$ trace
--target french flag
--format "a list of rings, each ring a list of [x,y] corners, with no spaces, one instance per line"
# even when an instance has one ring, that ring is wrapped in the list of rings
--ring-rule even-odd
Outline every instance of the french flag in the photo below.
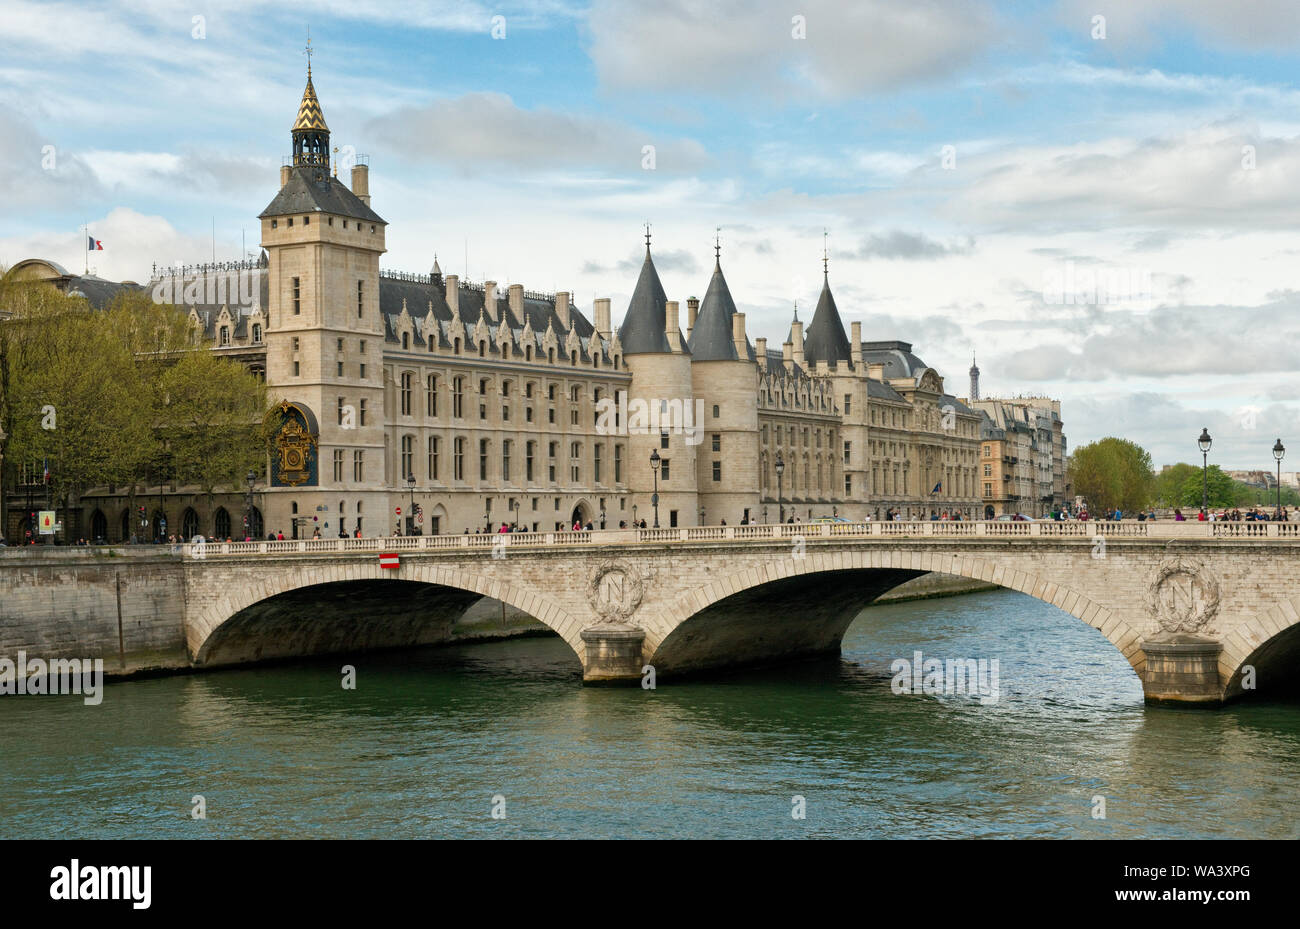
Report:
[[[102,241],[88,236],[88,251],[103,250]]]

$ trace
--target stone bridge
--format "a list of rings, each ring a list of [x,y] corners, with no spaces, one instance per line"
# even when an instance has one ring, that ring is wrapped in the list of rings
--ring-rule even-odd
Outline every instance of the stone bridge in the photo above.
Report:
[[[274,658],[438,642],[455,616],[484,595],[510,604],[554,630],[576,654],[587,682],[639,681],[646,665],[662,677],[719,667],[769,663],[837,651],[846,628],[862,608],[887,590],[931,570],[984,581],[1041,599],[1099,630],[1135,669],[1150,701],[1218,704],[1251,689],[1290,685],[1300,652],[1300,523],[1062,522],[879,522],[809,524],[207,544],[183,545],[185,644],[194,665],[215,666]]]

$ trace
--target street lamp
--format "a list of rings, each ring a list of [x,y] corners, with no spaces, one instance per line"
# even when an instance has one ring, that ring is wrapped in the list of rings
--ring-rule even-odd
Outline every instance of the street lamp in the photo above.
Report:
[[[658,510],[659,496],[657,492],[657,483],[659,476],[659,470],[661,459],[657,449],[653,449],[650,456],[650,464],[654,477],[654,491],[652,495],[652,504],[654,508],[654,528],[660,528]]]
[[[252,520],[253,504],[253,492],[256,479],[256,474],[251,468],[246,475],[246,481],[248,486],[248,490],[246,500],[246,512],[245,517],[246,539],[253,539],[253,524]]]
[[[702,505],[699,510],[699,525],[705,525],[705,509]]]
[[[639,528],[639,522],[637,516],[637,510],[638,508],[636,504],[633,504],[633,528]]]
[[[409,473],[406,479],[410,495],[407,521],[407,525],[412,528],[412,532],[403,534],[414,534],[413,528],[415,524],[415,512],[413,496],[416,483],[416,479],[413,473]]]
[[[603,531],[606,527],[606,521],[607,515],[605,509],[602,507],[599,514],[600,523],[600,527]]]
[[[776,458],[775,467],[778,483],[778,496],[779,514],[778,523],[784,523],[784,515],[782,499],[782,481],[785,465],[781,453],[778,451]]]
[[[1285,453],[1285,449],[1279,438],[1278,438],[1272,450],[1277,464],[1277,508],[1276,515],[1279,520],[1281,517],[1280,492],[1280,465]]]
[[[1212,440],[1207,427],[1203,427],[1202,433],[1198,440],[1198,445],[1203,454],[1203,492],[1202,513],[1208,517],[1208,453],[1212,444]]]

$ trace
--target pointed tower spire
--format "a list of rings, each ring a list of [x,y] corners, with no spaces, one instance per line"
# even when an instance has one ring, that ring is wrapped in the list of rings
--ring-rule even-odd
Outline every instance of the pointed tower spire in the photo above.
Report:
[[[650,250],[650,225],[645,224],[646,254],[640,274],[618,335],[625,354],[651,353],[670,353],[672,349],[666,335],[666,296],[651,257]]]
[[[813,318],[805,332],[805,356],[810,365],[823,361],[830,364],[851,363],[851,349],[833,296],[829,287],[828,268],[828,253],[824,248],[824,283]]]
[[[330,162],[329,131],[312,81],[311,66],[312,47],[309,34],[305,53],[308,59],[307,81],[298,113],[291,131],[293,143],[293,166],[314,165],[328,167]]]
[[[737,309],[720,266],[720,228],[715,238],[715,269],[700,307],[688,344],[693,361],[746,360],[754,361],[756,357],[746,337],[745,344],[747,358],[741,359],[736,346],[737,338],[734,334],[733,318],[737,313]]]

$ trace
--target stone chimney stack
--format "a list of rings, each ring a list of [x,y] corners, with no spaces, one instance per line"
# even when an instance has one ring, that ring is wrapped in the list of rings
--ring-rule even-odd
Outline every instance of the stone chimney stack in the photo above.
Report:
[[[555,310],[560,323],[566,331],[572,328],[569,309],[570,293],[563,291],[558,291],[555,296]]]
[[[352,191],[366,206],[370,206],[371,200],[369,192],[368,173],[368,165],[362,164],[357,164],[352,167],[351,176]]]
[[[518,284],[511,284],[508,288],[508,302],[510,314],[513,318],[515,323],[522,327],[525,323],[524,300],[524,289],[522,285]]]
[[[679,306],[678,301],[666,301],[665,308],[665,332],[672,352],[680,352],[683,348],[680,337]]]
[[[601,338],[608,340],[612,338],[611,317],[611,298],[598,298],[594,302],[595,327]]]
[[[484,286],[484,305],[487,318],[494,325],[500,322],[497,316],[497,306],[496,281],[485,281]]]
[[[884,363],[872,363],[868,365],[868,376],[872,379],[883,381],[884,379]]]
[[[795,320],[792,324],[792,357],[794,362],[801,367],[805,366],[803,331],[803,323]]]
[[[793,368],[793,345],[790,341],[783,344],[783,365],[788,372],[792,372]]]
[[[732,318],[732,335],[734,346],[740,360],[744,361],[748,360],[747,339],[745,325],[745,313],[736,312]]]
[[[755,339],[755,351],[757,356],[758,364],[761,370],[767,371],[767,339],[763,337]]]
[[[453,315],[458,315],[459,311],[458,302],[458,275],[445,275],[445,299]]]
[[[290,178],[292,169],[290,165],[282,165],[280,169],[280,184],[282,189],[287,184]]]
[[[687,323],[686,334],[688,338],[690,337],[696,322],[700,302],[698,298],[694,297],[690,297],[687,301]]]
[[[860,370],[863,361],[862,354],[861,321],[853,321],[851,324],[851,362],[855,370]]]

